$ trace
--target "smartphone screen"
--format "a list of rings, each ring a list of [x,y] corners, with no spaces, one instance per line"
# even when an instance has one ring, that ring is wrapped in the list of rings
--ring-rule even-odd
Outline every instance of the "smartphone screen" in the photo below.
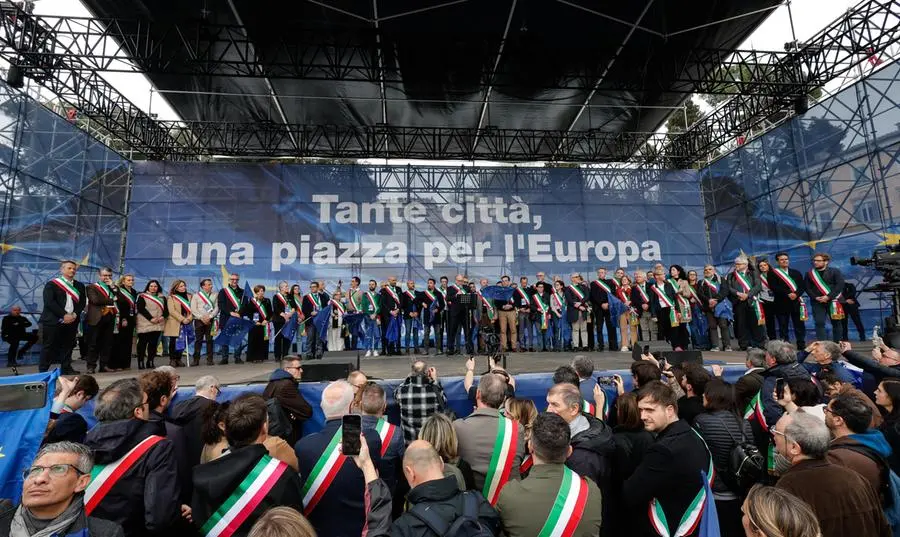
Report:
[[[358,455],[360,452],[361,416],[357,415],[345,415],[342,419],[342,454],[346,456]]]
[[[779,400],[783,399],[784,395],[784,382],[785,382],[783,378],[778,378],[780,379],[776,379],[775,388],[776,396]]]

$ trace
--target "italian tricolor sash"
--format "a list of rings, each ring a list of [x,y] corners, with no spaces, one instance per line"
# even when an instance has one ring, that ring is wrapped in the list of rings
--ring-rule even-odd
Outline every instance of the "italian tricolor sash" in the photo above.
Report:
[[[269,323],[264,321],[268,321],[268,315],[265,308],[264,304],[260,302],[255,298],[251,299],[254,305],[260,316],[260,321],[266,323],[263,327],[264,336],[264,340],[269,340],[270,334]]]
[[[677,319],[676,310],[673,303],[665,293],[664,289],[660,289],[660,285],[655,285],[651,287],[659,300],[662,308],[669,308],[670,325],[676,328],[679,324]]]
[[[210,308],[210,312],[214,308],[211,296],[201,289],[198,291],[198,295],[203,303]]]
[[[800,321],[808,321],[809,317],[808,309],[805,300],[800,296],[798,299],[800,310]]]
[[[779,268],[772,268],[773,272],[786,284],[788,288],[790,293],[797,293],[798,287],[796,283],[790,275],[788,270],[783,269]]]
[[[86,490],[84,499],[85,511],[88,516],[92,513],[114,486],[133,465],[151,448],[165,438],[163,436],[151,435],[140,442],[120,459],[106,465],[95,465],[91,472],[91,481]]]
[[[676,296],[679,306],[680,312],[682,316],[682,322],[687,323],[691,322],[692,318],[691,308],[689,300],[680,294]]]
[[[537,537],[572,537],[574,533],[584,514],[588,496],[588,484],[586,478],[580,476],[567,467],[563,466],[563,477],[554,502],[546,521]]]
[[[377,312],[379,306],[378,301],[378,295],[376,295],[370,291],[366,291],[365,295],[372,307],[373,312]]]
[[[492,455],[486,475],[483,490],[484,496],[492,506],[496,504],[502,487],[508,482],[516,453],[518,438],[518,422],[501,416],[498,420],[498,428]]]
[[[147,293],[141,293],[140,297],[142,297],[147,301],[151,302],[160,308],[161,311],[165,309],[162,299],[154,295]]]
[[[381,439],[381,455],[383,458],[392,440],[396,434],[397,428],[396,426],[390,423],[383,417],[377,421],[375,428]]]
[[[288,301],[286,297],[280,292],[279,292],[275,294],[275,296],[279,301],[285,309],[285,310],[288,309]]]
[[[760,272],[760,281],[763,288],[767,289],[771,289],[771,288],[768,282],[768,277],[767,273]]]
[[[226,500],[202,526],[201,531],[207,537],[229,537],[234,534],[258,506],[288,468],[287,464],[272,458],[266,453]]]
[[[175,299],[178,303],[179,302],[183,309],[185,314],[190,314],[191,312],[190,304],[187,299],[177,294],[172,294],[171,297]]]
[[[586,400],[582,400],[582,412],[589,414],[593,416],[595,413],[596,409],[595,404],[591,403]]]
[[[584,302],[585,297],[583,293],[577,286],[573,285],[569,285],[568,287],[578,298],[578,302]]]
[[[338,312],[340,316],[343,316],[346,312],[345,313],[345,309],[343,306],[339,301],[333,299],[329,302],[332,304],[334,310]]]
[[[521,463],[519,468],[520,474],[527,474],[533,466],[534,461],[532,455],[528,453],[524,458]]]
[[[120,290],[120,294],[126,301],[129,305],[130,311],[134,311],[135,305],[135,296],[127,288],[123,287]]]
[[[433,302],[435,299],[436,301],[436,297],[433,292],[429,290],[427,288],[424,290],[424,294],[429,298],[429,300]]]
[[[600,286],[603,290],[609,294],[613,293],[612,292],[612,291],[608,284],[607,284],[602,280],[598,279],[593,281],[593,283],[595,283]]]
[[[307,478],[302,490],[304,510],[304,515],[308,516],[316,506],[333,481],[333,480],[347,458],[339,450],[342,438],[342,428],[339,427]]]
[[[404,291],[404,293],[410,300],[410,301],[414,303],[415,301],[415,293],[414,293],[408,289]]]
[[[817,270],[813,269],[809,273],[812,281],[819,291],[822,296],[830,296],[831,290]],[[843,307],[838,300],[834,299],[830,301],[829,306],[830,317],[835,320],[844,319],[845,315]]]
[[[389,285],[384,288],[394,301],[396,305],[400,305],[400,301],[399,297],[392,287]]]
[[[489,319],[493,321],[495,316],[495,312],[494,308],[486,298],[480,293],[478,293],[479,298],[484,305]]]
[[[704,279],[705,284],[709,287],[713,295],[717,294],[719,291],[719,286],[714,280],[706,278],[708,279]]]
[[[360,311],[360,307],[358,303],[354,297],[354,295],[357,295],[358,293],[351,290],[351,291],[348,296],[349,302],[354,311]]]
[[[236,293],[230,286],[231,285],[226,285],[224,289],[226,298],[228,299],[235,311],[239,309],[240,301]]]
[[[754,311],[758,321],[758,325],[765,325],[765,314],[760,301],[757,297],[750,298],[750,304]],[[735,279],[739,282],[745,293],[749,293],[751,288],[750,282],[747,280],[746,276],[739,272],[734,271]]]
[[[56,285],[72,298],[75,303],[81,300],[80,294],[77,288],[61,277],[56,277],[50,281]]]
[[[540,313],[541,317],[541,330],[547,330],[547,315],[549,310],[549,306],[543,302],[542,298],[540,294],[536,293],[532,297],[535,304]]]
[[[554,292],[551,295],[551,304],[553,313],[560,319],[562,315],[561,309],[562,310],[564,302],[564,297],[560,297],[560,293]]]
[[[110,288],[106,284],[102,282],[97,282],[93,284],[101,293],[104,297],[108,299],[112,296],[112,292]]]
[[[516,288],[516,292],[519,294],[521,301],[520,303],[526,303],[526,305],[529,301],[527,294],[524,290],[520,288]]]
[[[649,297],[644,287],[645,284],[636,284],[635,286],[641,296],[643,303],[649,303]]]
[[[308,298],[316,310],[321,309],[321,306],[319,297],[318,293],[315,294],[309,293],[306,296],[307,300]]]
[[[763,404],[760,391],[758,392],[748,404],[744,411],[743,417],[748,420],[756,420],[760,426],[764,431],[768,431],[768,427],[763,412]]]
[[[691,502],[687,510],[682,517],[674,534],[669,534],[669,526],[664,511],[655,498],[651,500],[649,510],[651,524],[656,532],[662,537],[681,537],[691,534],[696,528],[702,517],[706,498],[706,491],[704,486],[700,490],[696,495]],[[713,464],[712,457],[707,446],[707,452],[710,460],[707,475],[708,481],[711,487],[715,476],[715,469]],[[698,433],[694,432],[701,440],[706,445]]]
[[[742,292],[749,293],[751,289],[750,283],[745,275],[739,272],[735,271],[734,274],[736,279],[740,284],[744,291]]]

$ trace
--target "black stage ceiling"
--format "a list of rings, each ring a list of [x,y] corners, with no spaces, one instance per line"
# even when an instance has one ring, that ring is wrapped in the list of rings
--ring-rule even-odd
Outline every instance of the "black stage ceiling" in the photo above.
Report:
[[[583,0],[298,0],[291,2],[268,0],[84,0],[97,18],[119,20],[124,29],[140,20],[150,22],[134,29],[154,48],[129,52],[183,119],[194,121],[289,124],[358,128],[382,126],[420,128],[541,130],[576,133],[593,130],[612,134],[654,131],[696,85],[721,63],[723,52],[736,48],[780,0],[634,0],[614,3]],[[420,136],[413,143],[428,143]],[[286,151],[293,145],[285,138]]]

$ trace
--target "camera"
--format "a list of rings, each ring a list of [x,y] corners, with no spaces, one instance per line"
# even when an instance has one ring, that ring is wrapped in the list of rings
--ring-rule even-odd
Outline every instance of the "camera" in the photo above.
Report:
[[[868,258],[864,258],[850,257],[850,264],[856,266],[871,267],[878,271],[882,274],[884,279],[883,284],[893,285],[900,285],[900,244],[896,244],[874,249],[872,256]]]

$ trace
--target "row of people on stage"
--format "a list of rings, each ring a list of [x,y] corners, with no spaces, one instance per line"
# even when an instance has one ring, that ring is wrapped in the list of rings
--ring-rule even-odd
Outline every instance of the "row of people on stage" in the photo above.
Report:
[[[790,267],[789,254],[776,253],[774,266],[764,259],[752,268],[746,256],[737,258],[733,270],[722,277],[711,264],[704,267],[702,277],[677,265],[635,271],[632,278],[620,267],[609,277],[604,267],[589,282],[576,272],[567,282],[538,273],[535,284],[522,276],[516,284],[506,275],[494,284],[483,278],[477,284],[460,274],[450,283],[448,277],[430,278],[422,290],[410,279],[403,290],[393,276],[381,284],[371,279],[364,288],[359,277],[353,277],[346,292],[339,285],[332,295],[325,291],[323,282],[311,282],[307,293],[283,280],[270,299],[263,285],[241,288],[239,274],[231,274],[226,286],[214,292],[212,279],[201,279],[198,291],[191,293],[184,279],[171,282],[166,294],[160,281],[150,280],[139,293],[132,275],[126,274],[114,282],[111,268],[100,269],[97,281],[86,285],[74,279],[77,265],[69,260],[61,264],[61,275],[46,284],[41,319],[44,341],[39,367],[45,371],[55,361],[71,372],[71,352],[83,323],[84,357],[90,372],[129,368],[136,334],[138,368],[153,367],[161,337],[166,337],[170,365],[183,367],[182,352],[190,352],[181,336],[186,326],[193,330],[192,365],[198,365],[204,345],[207,366],[214,364],[214,336],[234,316],[252,321],[246,341],[246,359],[253,362],[266,360],[271,345],[277,360],[291,353],[296,336],[309,358],[320,358],[326,350],[361,349],[369,356],[400,354],[400,350],[429,353],[433,344],[438,354],[446,354],[485,352],[575,350],[629,350],[639,342],[665,338],[676,351],[691,348],[731,350],[731,325],[742,350],[777,336],[787,340],[791,328],[799,346],[805,346],[805,322],[811,311],[818,340],[826,339],[826,324],[830,322],[833,340],[847,340],[847,316],[854,320],[860,337],[864,337],[855,290],[830,263],[827,253],[814,254],[814,268],[805,274]],[[330,306],[332,315],[324,340],[310,321]],[[220,364],[241,363],[241,350],[222,346]],[[362,330],[349,331],[344,324],[345,314],[362,313]],[[284,330],[295,315],[298,322],[297,336]]]

